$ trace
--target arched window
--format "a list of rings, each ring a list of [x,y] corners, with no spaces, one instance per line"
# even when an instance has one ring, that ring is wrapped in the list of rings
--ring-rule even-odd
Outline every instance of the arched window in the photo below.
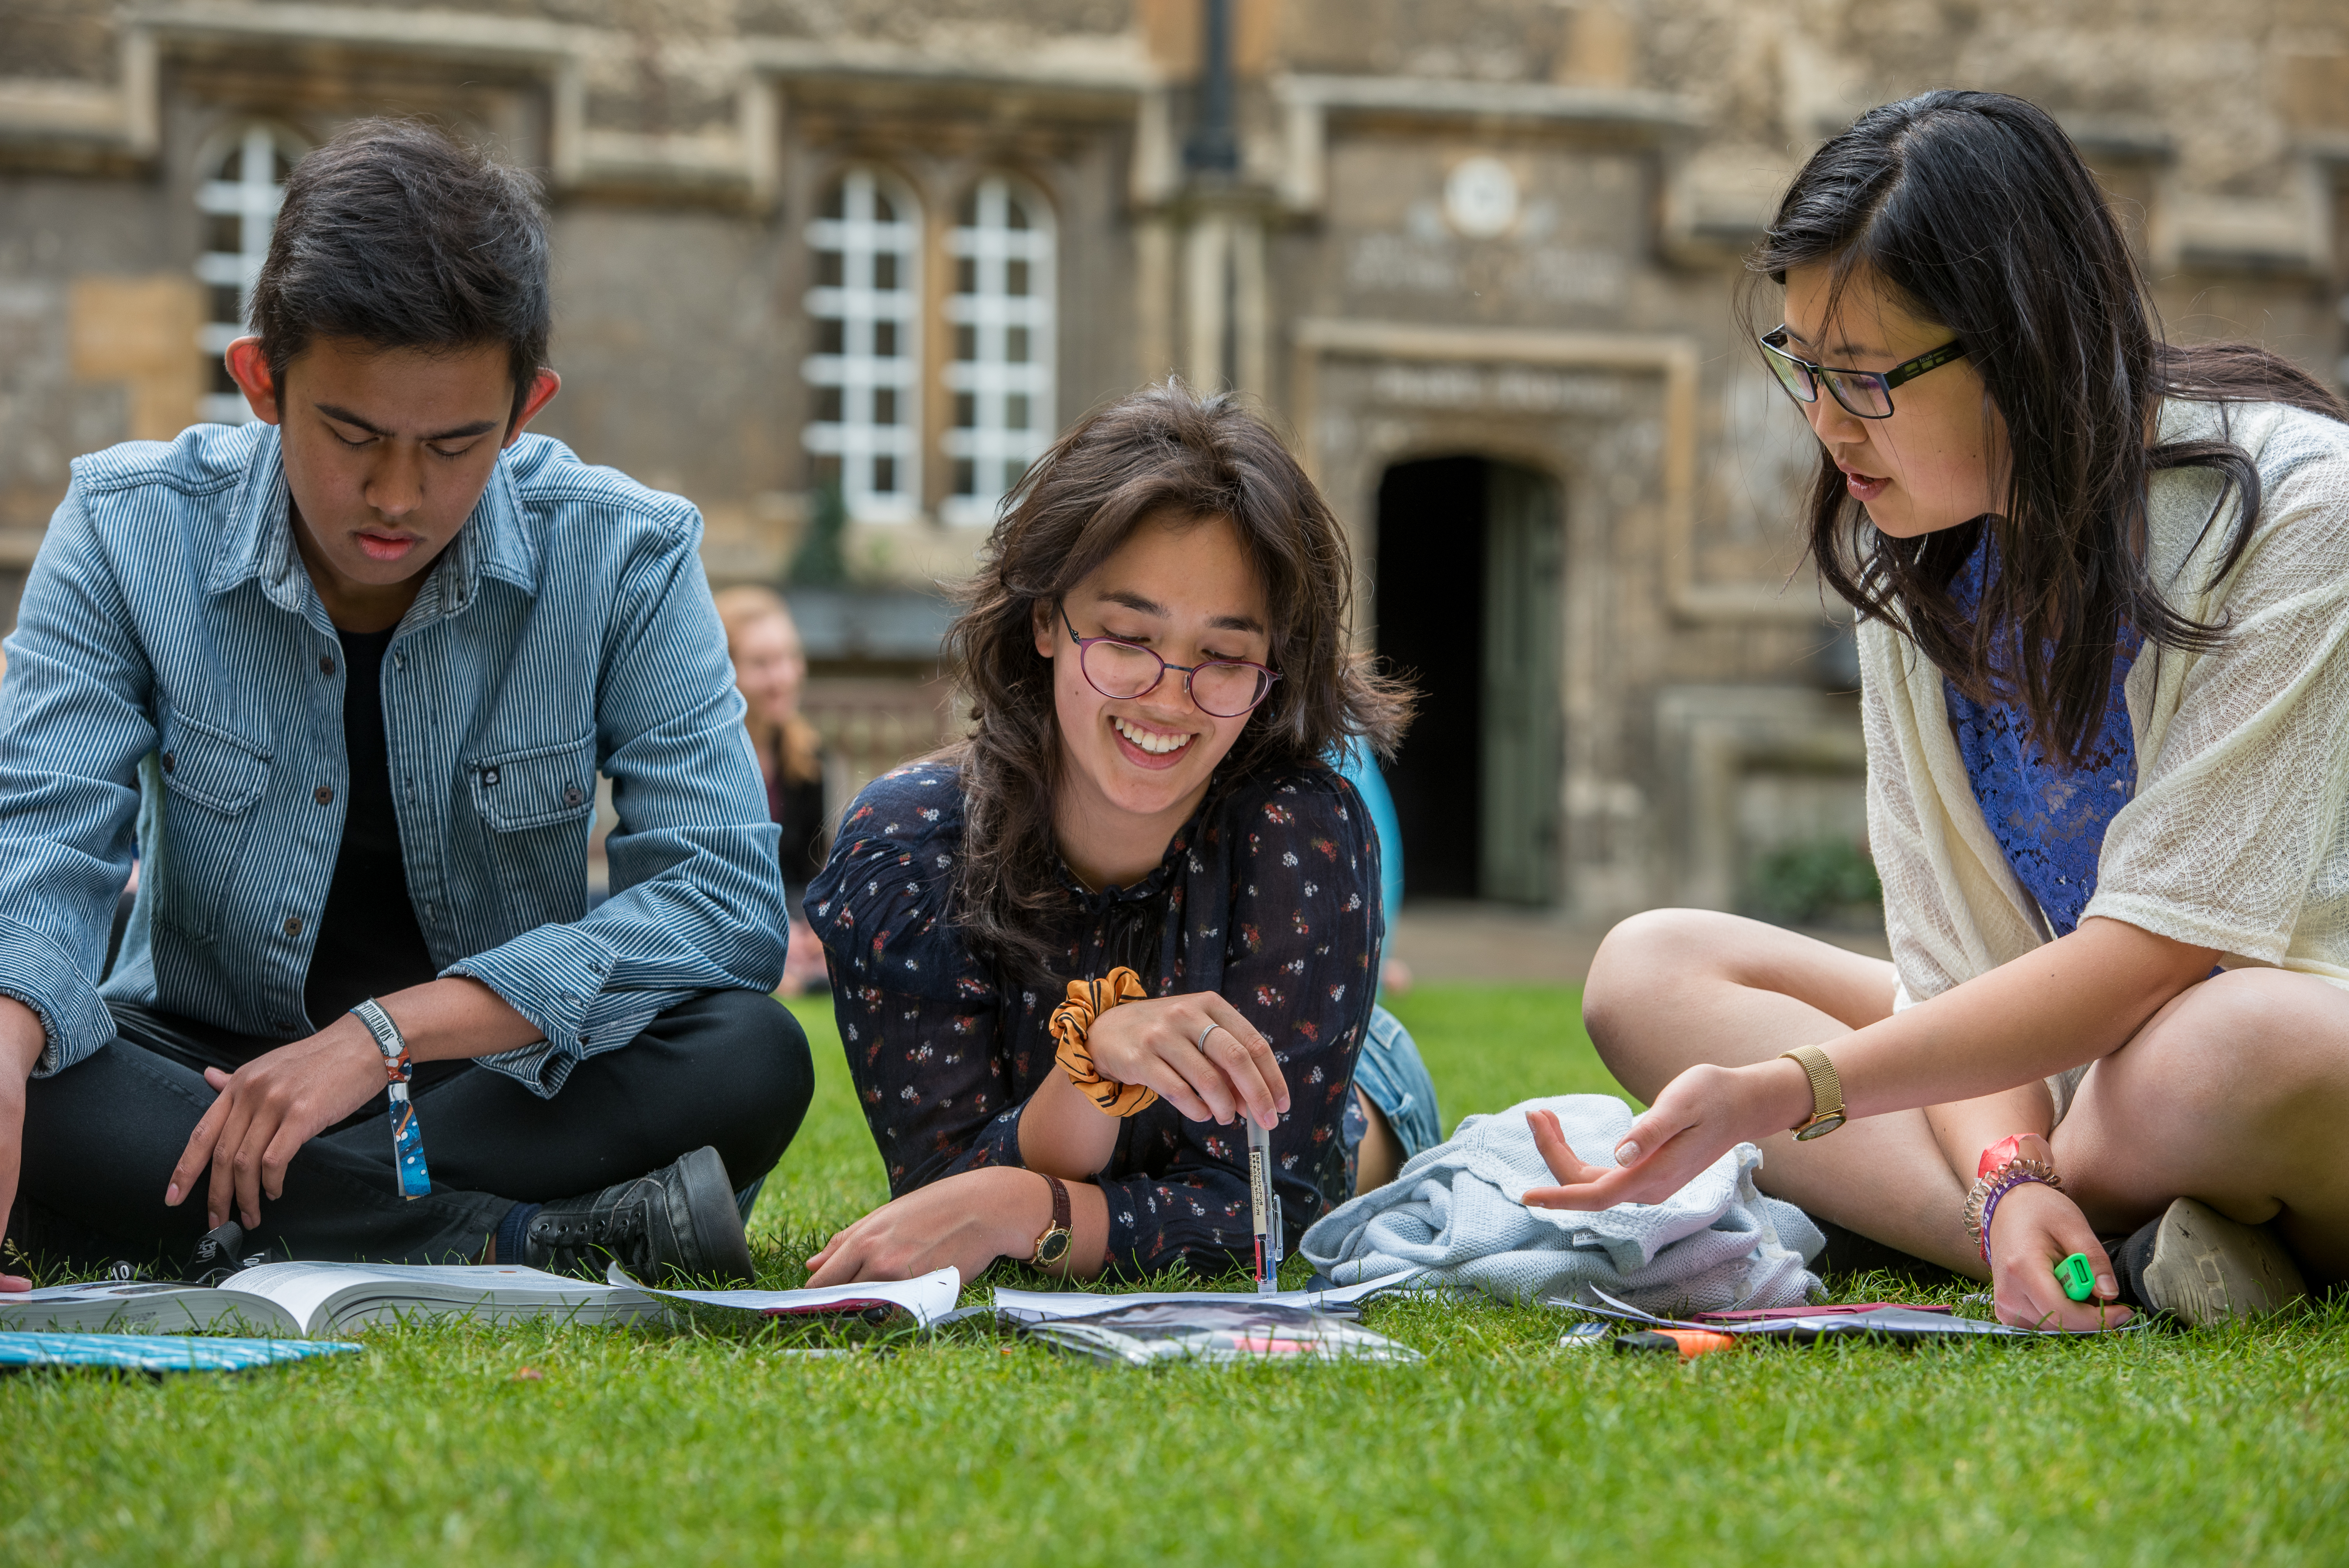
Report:
[[[981,522],[990,520],[1000,499],[1047,446],[1054,434],[1055,243],[1050,209],[1035,191],[999,175],[980,180],[961,202],[947,247],[956,270],[954,291],[945,304],[954,343],[945,374],[953,414],[943,445],[953,469],[945,513],[951,521]]]
[[[862,521],[899,521],[916,516],[920,507],[919,309],[920,211],[909,190],[882,171],[858,168],[843,173],[825,192],[805,233],[813,253],[815,283],[805,296],[815,347],[802,366],[811,391],[812,418],[802,435],[816,483],[838,482],[850,517]]]
[[[196,192],[203,249],[194,270],[208,288],[208,310],[199,344],[212,360],[211,381],[198,409],[201,419],[233,424],[249,421],[252,413],[221,361],[228,344],[245,333],[252,293],[268,250],[274,224],[292,166],[308,149],[283,129],[253,123],[217,143],[200,166],[202,177]]]

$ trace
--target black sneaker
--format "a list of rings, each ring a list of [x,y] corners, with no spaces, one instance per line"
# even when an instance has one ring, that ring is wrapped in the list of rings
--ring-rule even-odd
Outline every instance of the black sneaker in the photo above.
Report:
[[[742,1220],[724,1163],[715,1149],[705,1145],[662,1170],[584,1196],[546,1203],[529,1223],[523,1263],[534,1268],[603,1279],[605,1258],[616,1258],[636,1278],[657,1284],[666,1274],[748,1283],[753,1275]]]
[[[2200,1326],[2230,1318],[2264,1316],[2305,1294],[2305,1283],[2289,1252],[2267,1230],[2231,1221],[2199,1201],[2180,1197],[2160,1217],[2137,1230],[2113,1254],[2124,1302],[2154,1310],[2166,1310],[2189,1326]]]

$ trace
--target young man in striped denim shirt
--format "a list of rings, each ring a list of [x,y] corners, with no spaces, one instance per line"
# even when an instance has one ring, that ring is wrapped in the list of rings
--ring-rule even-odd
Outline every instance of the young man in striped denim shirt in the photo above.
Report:
[[[741,1211],[795,1130],[812,1087],[804,1037],[773,1000],[788,929],[776,841],[699,559],[696,511],[523,430],[560,385],[543,361],[549,318],[544,226],[530,182],[415,123],[357,125],[295,168],[252,307],[256,329],[226,356],[258,422],[116,448],[78,461],[28,583],[0,690],[0,1207],[14,1242],[66,1259],[203,1260],[213,1253],[597,1266],[607,1253],[639,1269],[747,1275]],[[406,1063],[430,1179],[424,1196],[404,1197],[386,1091]],[[613,779],[612,897],[589,912],[585,857],[598,770]],[[136,854],[141,878],[119,958],[105,972],[109,918]]]

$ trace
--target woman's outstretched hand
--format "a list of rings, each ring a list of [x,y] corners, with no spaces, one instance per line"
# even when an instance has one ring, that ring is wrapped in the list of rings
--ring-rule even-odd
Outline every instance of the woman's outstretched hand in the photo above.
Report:
[[[1528,1206],[1573,1211],[1599,1211],[1624,1202],[1657,1203],[1671,1196],[1741,1142],[1755,1141],[1798,1124],[1813,1105],[1807,1078],[1799,1065],[1782,1058],[1742,1068],[1699,1065],[1688,1068],[1668,1084],[1651,1109],[1637,1118],[1613,1151],[1618,1165],[1610,1169],[1584,1162],[1568,1146],[1554,1113],[1537,1109],[1528,1118],[1537,1145],[1559,1185],[1527,1191],[1521,1200]]]
[[[1120,1083],[1146,1085],[1191,1120],[1228,1124],[1244,1114],[1269,1130],[1290,1108],[1290,1095],[1268,1040],[1220,995],[1208,992],[1125,1003],[1101,1014],[1090,1026],[1086,1044],[1099,1073]]]
[[[1044,1226],[1030,1214],[1048,1190],[1033,1174],[1008,1168],[960,1172],[899,1197],[834,1233],[821,1251],[807,1261],[810,1286],[911,1279],[951,1264],[968,1283],[1002,1255],[1027,1256]]]
[[[2131,1309],[2115,1304],[2117,1289],[2111,1263],[2084,1213],[2064,1191],[2043,1183],[2028,1182],[2007,1191],[1993,1211],[1991,1241],[1995,1312],[2000,1321],[2018,1327],[2077,1332],[2119,1327],[2132,1318]],[[2095,1292],[2086,1302],[2071,1301],[2054,1271],[2055,1264],[2075,1253],[2085,1253],[2095,1280]]]

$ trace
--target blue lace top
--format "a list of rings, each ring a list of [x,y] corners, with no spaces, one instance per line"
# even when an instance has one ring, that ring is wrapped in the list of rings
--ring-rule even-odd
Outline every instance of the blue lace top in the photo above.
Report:
[[[2142,644],[2141,631],[2122,626],[2102,722],[2083,767],[2069,769],[2030,738],[2030,717],[2019,703],[1975,704],[1945,679],[1944,695],[1956,742],[1978,802],[2011,870],[2039,905],[2056,937],[2074,932],[2095,888],[2102,841],[2111,820],[2133,795],[2137,772],[2134,738],[2124,694],[2125,681]],[[1952,593],[1969,613],[1978,608],[1985,582],[1998,565],[1992,536],[1984,529],[1981,542],[1951,584]]]

